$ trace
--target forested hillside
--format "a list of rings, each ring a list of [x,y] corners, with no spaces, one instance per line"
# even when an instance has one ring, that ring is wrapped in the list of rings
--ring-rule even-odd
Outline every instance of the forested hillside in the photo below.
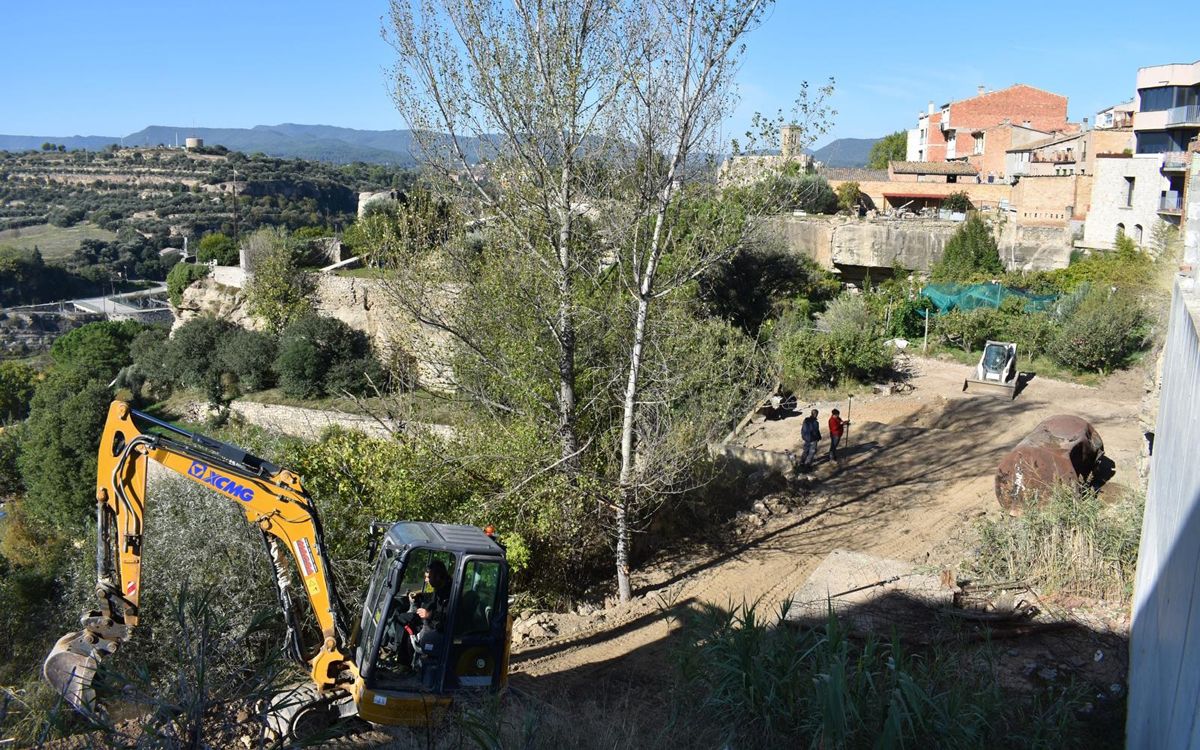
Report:
[[[307,227],[335,233],[350,224],[356,215],[358,191],[403,187],[411,181],[409,173],[388,167],[358,163],[344,166],[231,152],[219,147],[192,153],[171,148],[110,148],[100,151],[61,151],[56,148],[22,152],[0,152],[0,243],[8,263],[16,264],[27,281],[0,300],[0,304],[31,304],[61,298],[63,291],[80,286],[72,281],[82,279],[85,286],[127,279],[163,279],[182,253],[164,253],[169,249],[183,250],[186,237],[193,255],[203,236],[218,233],[234,239],[261,226],[280,226],[295,230]],[[69,272],[73,277],[41,284],[32,278]]]

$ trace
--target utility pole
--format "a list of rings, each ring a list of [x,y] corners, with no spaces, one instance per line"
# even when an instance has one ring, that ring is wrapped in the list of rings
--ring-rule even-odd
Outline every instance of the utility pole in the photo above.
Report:
[[[234,178],[232,190],[233,190],[234,226],[235,238],[235,243],[240,243],[240,236],[238,224],[238,203],[237,198],[238,194],[237,181],[237,171],[235,168],[233,171]]]

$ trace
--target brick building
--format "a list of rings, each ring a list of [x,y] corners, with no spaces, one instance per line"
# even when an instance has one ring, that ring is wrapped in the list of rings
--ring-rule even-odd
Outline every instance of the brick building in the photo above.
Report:
[[[1108,128],[1056,135],[1007,150],[1005,172],[1010,181],[1028,175],[1044,176],[1051,175],[1089,175],[1095,172],[1094,161],[1097,155],[1124,153],[1132,148],[1132,130],[1128,128]]]
[[[936,109],[931,102],[927,111],[919,115],[917,127],[908,131],[906,160],[936,162],[959,160],[970,162],[982,175],[985,182],[990,176],[993,181],[1004,179],[1005,154],[1008,149],[1058,133],[1071,132],[1079,128],[1067,122],[1067,98],[1026,84],[1017,84],[1004,89],[988,92],[981,86],[976,96],[948,103]]]

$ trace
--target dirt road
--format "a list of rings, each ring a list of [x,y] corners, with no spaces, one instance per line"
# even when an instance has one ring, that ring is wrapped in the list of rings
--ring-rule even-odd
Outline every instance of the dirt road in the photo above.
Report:
[[[963,394],[960,387],[971,368],[954,363],[912,357],[908,362],[913,390],[905,394],[854,398],[850,437],[841,470],[822,481],[809,505],[787,515],[777,515],[730,546],[692,549],[683,554],[662,553],[635,576],[637,600],[624,607],[611,609],[580,632],[518,651],[513,662],[513,684],[556,706],[570,706],[576,697],[623,693],[628,686],[654,687],[664,681],[672,606],[710,604],[723,607],[742,602],[759,602],[760,612],[777,613],[781,603],[799,588],[822,558],[836,547],[902,560],[950,565],[962,559],[964,542],[980,515],[1001,512],[993,494],[993,476],[998,460],[1040,421],[1054,414],[1078,414],[1097,428],[1117,469],[1110,485],[1138,486],[1137,467],[1143,439],[1139,418],[1146,379],[1142,370],[1119,373],[1097,389],[1034,377],[1014,401],[987,395]],[[776,450],[797,449],[800,417],[749,425],[741,438],[748,447]],[[847,410],[843,402],[802,405],[820,410],[823,423],[834,406]]]

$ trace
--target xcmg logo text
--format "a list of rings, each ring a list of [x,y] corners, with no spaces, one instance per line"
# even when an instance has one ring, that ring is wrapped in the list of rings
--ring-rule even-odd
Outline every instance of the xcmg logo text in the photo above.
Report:
[[[218,473],[203,463],[194,460],[188,471],[189,476],[211,486],[221,492],[244,502],[251,502],[255,496],[253,488],[243,486],[239,484],[232,478]]]

